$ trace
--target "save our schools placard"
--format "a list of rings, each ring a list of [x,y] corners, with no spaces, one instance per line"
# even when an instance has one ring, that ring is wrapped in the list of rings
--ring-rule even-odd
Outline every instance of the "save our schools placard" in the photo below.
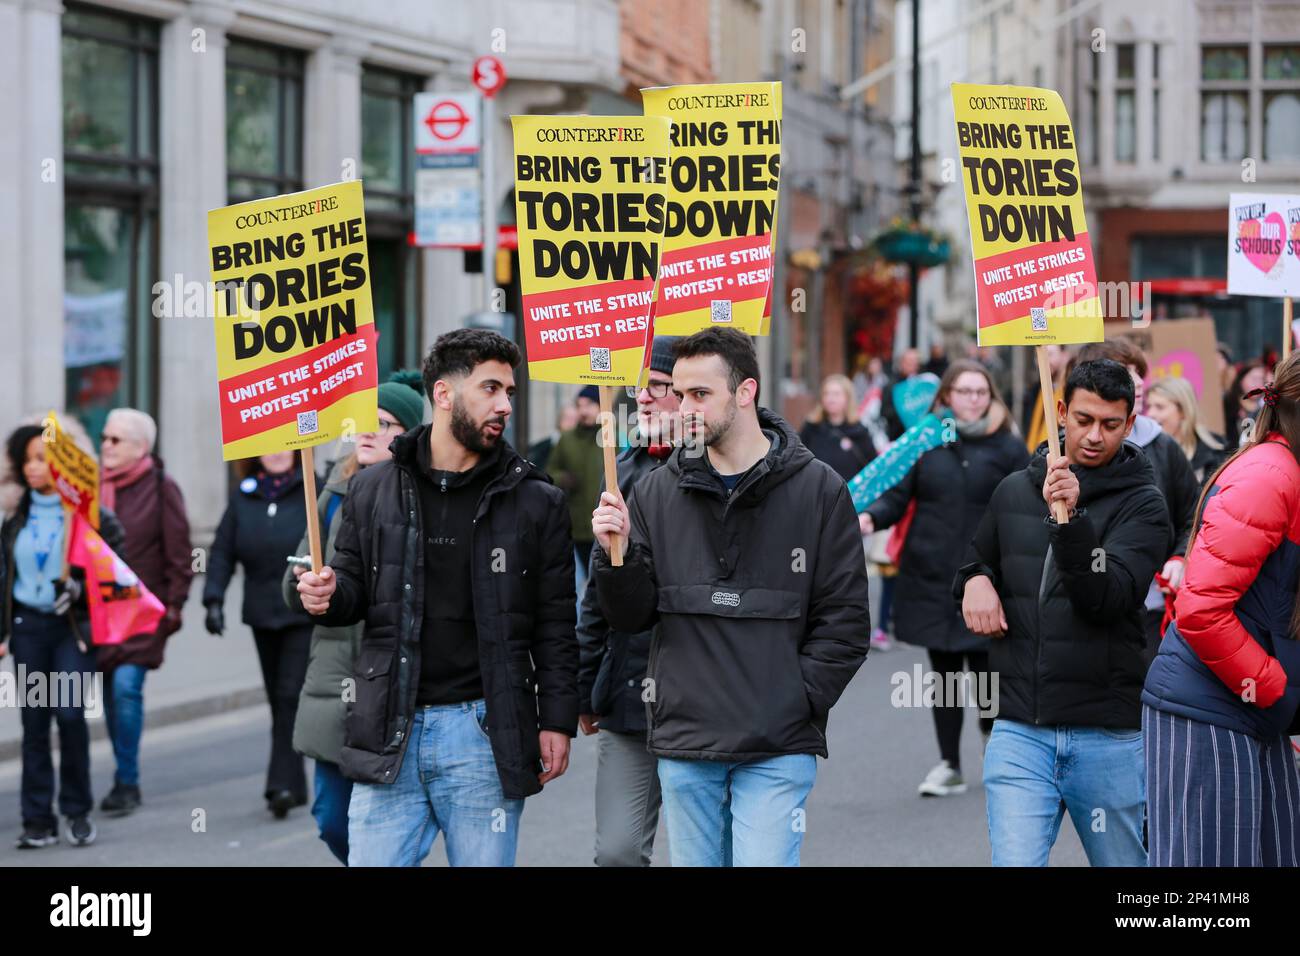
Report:
[[[669,122],[661,117],[513,116],[516,204],[525,345],[531,379],[574,384],[637,385],[650,326],[650,311],[660,259],[668,176]]]
[[[781,156],[781,99],[779,83],[704,84],[642,89],[645,114],[672,119],[672,154],[663,255],[654,308],[655,334],[682,335],[715,325],[726,325],[753,335],[767,331],[773,273],[772,268]]]
[[[353,181],[212,210],[207,214],[211,273],[215,289],[215,325],[223,457],[228,460],[317,445],[352,433],[373,431],[378,427],[376,337],[371,304],[362,183]]]
[[[99,528],[99,466],[95,458],[77,445],[62,428],[55,412],[51,411],[42,422],[42,437],[47,461],[53,482],[65,504],[75,512],[81,514],[93,528]]]
[[[965,84],[951,85],[977,292],[979,346],[1069,344],[1099,341],[1103,339],[1103,316],[1082,199],[1082,185],[1074,137],[1068,114],[1058,93],[1042,88]]]
[[[1279,297],[1300,296],[1300,195],[1234,193],[1230,195],[1228,230],[1228,294]]]

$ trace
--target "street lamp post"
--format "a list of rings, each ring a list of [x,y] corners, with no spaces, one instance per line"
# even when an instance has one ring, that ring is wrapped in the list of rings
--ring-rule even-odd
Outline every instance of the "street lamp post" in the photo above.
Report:
[[[909,197],[911,221],[918,222],[921,212],[921,195],[920,168],[921,154],[919,125],[920,121],[921,88],[920,71],[920,0],[912,0],[912,41],[910,156],[909,180],[907,190]],[[919,334],[920,330],[918,285],[919,267],[914,260],[908,263],[909,287],[910,347],[919,347]]]

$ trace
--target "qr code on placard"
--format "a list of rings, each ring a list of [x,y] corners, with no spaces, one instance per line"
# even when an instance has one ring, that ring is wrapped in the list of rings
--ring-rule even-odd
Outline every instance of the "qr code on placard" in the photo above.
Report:
[[[1032,331],[1039,332],[1043,332],[1047,331],[1047,320],[1045,308],[1041,307],[1031,307],[1030,311],[1031,325]]]
[[[711,321],[715,323],[728,323],[732,321],[732,304],[731,300],[711,300]]]
[[[318,431],[318,421],[317,410],[297,413],[297,432],[299,436],[314,434]]]
[[[608,372],[612,370],[610,352],[610,348],[599,348],[593,347],[589,349],[590,357],[590,370],[594,372]]]

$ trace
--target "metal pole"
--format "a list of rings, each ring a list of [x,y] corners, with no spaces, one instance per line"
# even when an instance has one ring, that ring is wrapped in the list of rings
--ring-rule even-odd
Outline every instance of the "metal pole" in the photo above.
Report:
[[[911,149],[908,190],[910,202],[910,214],[913,222],[918,221],[921,213],[921,200],[920,165],[921,157],[920,134],[921,85],[920,70],[920,0],[912,0],[912,63],[911,86],[911,126],[910,133]],[[910,345],[914,348],[919,347],[920,322],[918,285],[919,269],[914,261],[908,264],[909,283]]]
[[[484,282],[483,307],[484,311],[495,311],[493,299],[496,286],[495,267],[497,240],[495,170],[495,112],[494,97],[485,95],[482,104],[483,130],[482,158],[483,196],[482,206],[483,220],[482,261]]]

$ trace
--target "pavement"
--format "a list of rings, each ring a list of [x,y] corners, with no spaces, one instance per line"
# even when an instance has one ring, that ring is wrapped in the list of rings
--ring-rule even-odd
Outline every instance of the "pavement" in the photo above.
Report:
[[[209,636],[204,627],[204,610],[201,599],[203,577],[198,575],[192,585],[189,600],[184,610],[182,629],[168,639],[164,667],[148,673],[145,682],[146,728],[153,728],[265,702],[258,661],[250,629],[239,622],[243,590],[242,569],[233,578],[226,597],[226,631],[224,637]],[[17,707],[0,706],[0,761],[16,758],[21,754],[21,719]],[[107,739],[101,707],[88,718],[93,739]],[[0,667],[12,672],[12,660],[5,658]]]
[[[269,744],[269,718],[250,632],[238,623],[238,580],[227,599],[228,636],[218,639],[204,633],[196,583],[183,630],[169,641],[166,665],[146,680],[146,728],[142,749],[143,808],[127,818],[109,819],[96,815],[100,838],[89,848],[58,847],[18,852],[11,843],[21,828],[19,805],[20,760],[0,758],[0,866],[335,866],[305,807],[276,822],[267,811],[261,795]],[[984,794],[979,784],[980,740],[971,709],[964,727],[962,761],[970,787],[965,794],[943,798],[920,798],[915,788],[938,759],[931,713],[922,707],[894,707],[894,674],[911,674],[915,664],[925,665],[924,651],[902,645],[886,653],[873,652],[831,715],[828,733],[830,760],[819,760],[817,781],[808,802],[804,866],[988,866],[989,860]],[[596,737],[576,738],[569,771],[526,802],[517,861],[522,866],[592,866]],[[97,801],[112,786],[113,756],[106,738],[92,742],[92,770]],[[1052,857],[1052,865],[1087,865],[1080,843],[1067,818]],[[0,748],[17,737],[17,714],[0,707]],[[668,865],[666,835],[661,822],[653,864]],[[447,865],[442,839],[437,841],[425,865]],[[101,718],[91,723],[102,735]]]

